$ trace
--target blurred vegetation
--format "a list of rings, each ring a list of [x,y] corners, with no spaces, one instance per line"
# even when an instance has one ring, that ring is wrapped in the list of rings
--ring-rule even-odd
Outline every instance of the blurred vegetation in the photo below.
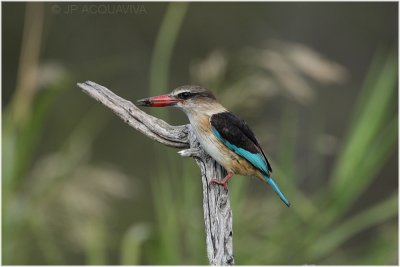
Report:
[[[285,208],[271,191],[254,179],[237,177],[230,182],[231,205],[233,209],[234,251],[236,264],[398,264],[398,194],[397,190],[398,126],[397,102],[398,64],[393,45],[376,50],[369,65],[368,73],[362,75],[363,86],[348,89],[350,94],[334,89],[346,86],[354,74],[348,68],[306,44],[269,38],[256,44],[241,46],[234,51],[210,45],[211,49],[185,66],[188,70],[187,81],[204,85],[215,90],[221,102],[248,120],[253,127],[272,162],[274,176],[293,205],[290,209]],[[116,163],[128,156],[118,149],[126,149],[128,141],[117,135],[102,137],[107,128],[114,132],[124,127],[122,123],[112,124],[116,119],[91,99],[86,101],[92,106],[82,114],[61,110],[75,122],[57,113],[59,131],[48,132],[52,114],[62,107],[61,101],[82,106],[87,105],[77,100],[69,101],[66,96],[83,99],[88,97],[78,91],[70,95],[66,94],[81,79],[92,79],[91,73],[108,73],[122,57],[103,59],[72,71],[63,64],[43,61],[41,56],[50,6],[40,3],[26,4],[15,89],[3,108],[2,155],[2,216],[2,264],[207,264],[201,199],[202,195],[198,169],[194,162],[177,157],[176,151],[150,142],[134,147],[131,156],[146,148],[147,152],[138,156],[152,161],[144,166],[138,158],[129,159],[134,171]],[[140,64],[141,69],[148,66],[148,90],[141,93],[143,97],[163,93],[170,88],[169,77],[174,76],[173,54],[178,48],[180,35],[202,5],[183,3],[157,4],[162,11],[152,47],[150,65]],[[114,136],[123,140],[122,147],[112,150],[103,158],[97,156],[98,146],[113,145]],[[149,111],[169,121],[177,121],[165,110]],[[322,102],[323,97],[330,89],[334,95],[344,93],[333,101]],[[354,103],[346,101],[352,91],[358,94]],[[137,134],[132,142],[138,145],[145,138]],[[93,70],[82,77],[77,72],[86,68]],[[148,12],[157,12],[154,5],[148,5]],[[144,190],[144,181],[148,181],[150,192]],[[99,62],[109,63],[102,70]],[[117,88],[111,83],[110,87],[118,94]],[[331,129],[340,124],[344,129]]]

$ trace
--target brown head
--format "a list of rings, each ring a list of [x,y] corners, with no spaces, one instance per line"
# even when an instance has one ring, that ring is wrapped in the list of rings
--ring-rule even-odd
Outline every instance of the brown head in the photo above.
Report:
[[[137,101],[137,104],[141,106],[157,107],[174,106],[180,108],[186,112],[186,113],[194,111],[197,112],[204,112],[202,111],[213,109],[214,106],[220,106],[212,92],[207,89],[200,86],[194,85],[185,85],[177,88],[173,90],[170,94],[151,97],[143,99]]]

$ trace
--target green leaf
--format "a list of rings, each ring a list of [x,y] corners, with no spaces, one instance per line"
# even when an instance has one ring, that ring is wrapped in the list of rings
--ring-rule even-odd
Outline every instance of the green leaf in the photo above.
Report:
[[[140,258],[141,260],[142,247],[144,242],[149,239],[151,232],[150,227],[146,224],[137,224],[132,226],[124,235],[121,247],[121,265],[140,265],[141,263]]]
[[[396,90],[397,68],[396,60],[393,55],[389,55],[384,65],[378,74],[371,74],[377,77],[371,80],[364,90],[366,94],[371,93],[368,98],[363,97],[359,98],[364,102],[359,103],[361,112],[358,117],[349,133],[338,160],[331,179],[331,199],[335,199],[332,203],[332,210],[331,219],[337,217],[347,209],[361,192],[365,188],[372,182],[374,176],[374,172],[364,173],[361,169],[364,165],[366,158],[372,154],[374,160],[382,164],[383,159],[390,155],[395,148],[391,143],[392,139],[391,137],[385,144],[381,144],[382,148],[374,144],[381,132],[381,130],[391,113],[391,108],[395,105],[394,96]],[[389,134],[392,138],[395,129],[391,126]],[[378,163],[374,166],[379,170]],[[366,90],[371,86],[372,89]]]
[[[316,260],[326,256],[333,251],[344,242],[356,234],[366,229],[396,216],[398,209],[398,195],[394,195],[386,200],[352,217],[343,223],[332,229],[329,229],[328,233],[321,236],[311,247],[309,253],[310,259]]]

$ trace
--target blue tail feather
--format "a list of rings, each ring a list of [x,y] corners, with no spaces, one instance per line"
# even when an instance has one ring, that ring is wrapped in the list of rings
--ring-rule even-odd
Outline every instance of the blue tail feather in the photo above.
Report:
[[[289,207],[290,207],[290,203],[285,196],[281,191],[278,186],[272,178],[268,176],[265,176],[265,179],[266,181],[278,195],[285,204]]]

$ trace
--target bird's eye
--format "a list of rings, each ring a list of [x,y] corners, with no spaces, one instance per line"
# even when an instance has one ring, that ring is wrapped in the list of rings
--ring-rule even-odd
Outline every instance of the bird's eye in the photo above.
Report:
[[[178,96],[179,98],[183,99],[187,99],[191,97],[193,95],[189,92],[181,92],[183,93],[179,93]]]

